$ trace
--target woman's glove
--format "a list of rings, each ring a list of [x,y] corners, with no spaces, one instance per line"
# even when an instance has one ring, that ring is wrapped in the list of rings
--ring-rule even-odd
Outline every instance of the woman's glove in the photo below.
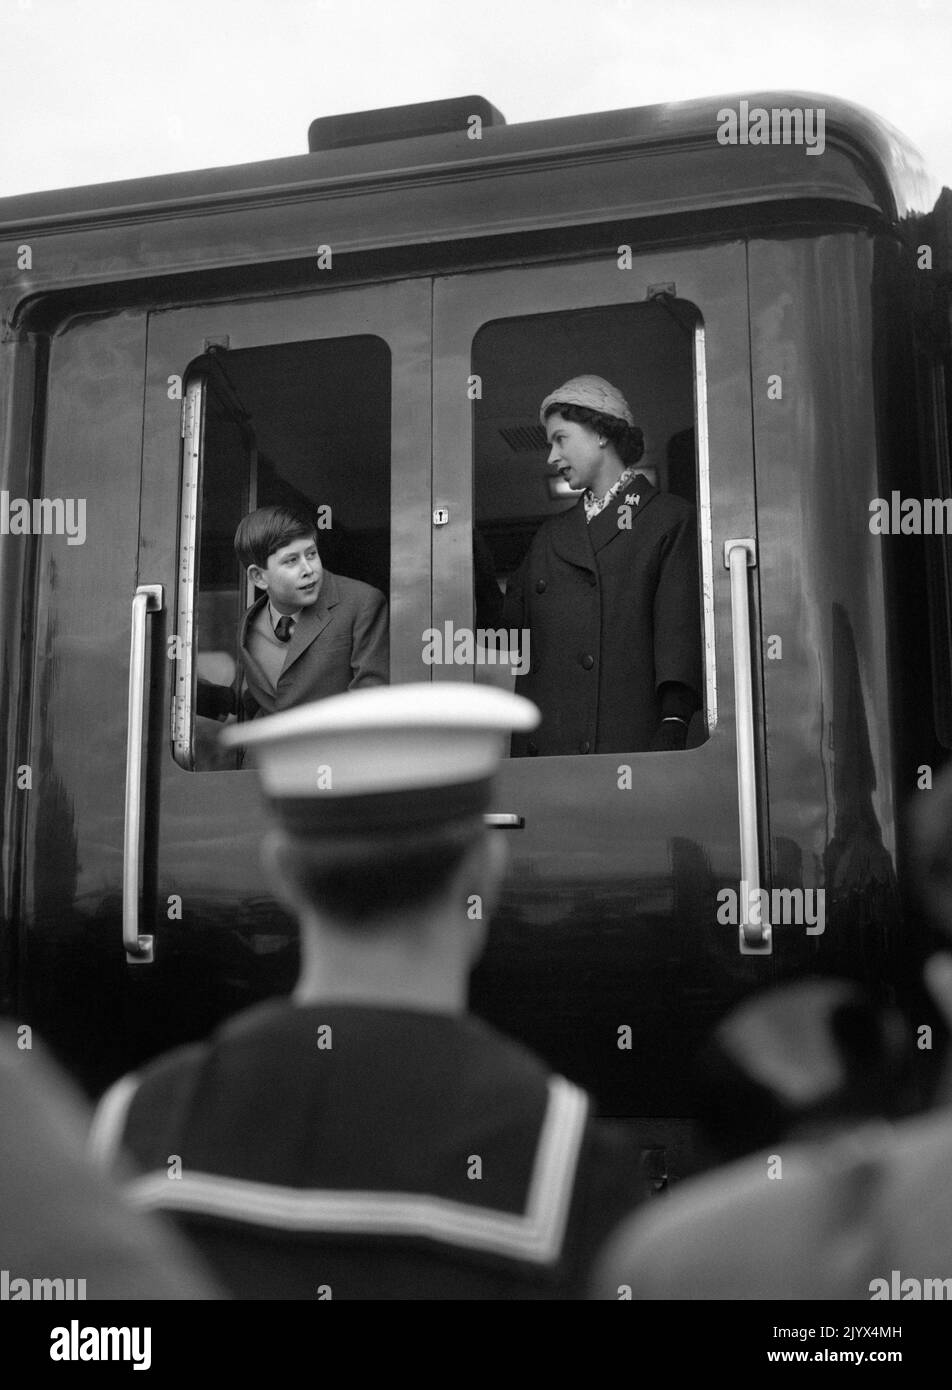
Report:
[[[649,743],[649,751],[670,751],[684,749],[687,735],[687,724],[678,718],[673,717],[662,720]]]

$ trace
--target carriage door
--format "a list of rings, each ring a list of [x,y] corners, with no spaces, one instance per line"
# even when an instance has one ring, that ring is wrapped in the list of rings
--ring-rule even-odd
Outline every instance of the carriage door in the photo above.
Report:
[[[538,413],[542,398],[570,377],[591,372],[620,386],[647,438],[639,473],[661,491],[677,494],[696,509],[702,700],[683,751],[595,750],[587,744],[550,756],[512,756],[504,765],[493,812],[495,825],[511,846],[514,869],[475,988],[476,1005],[598,1093],[605,1109],[628,1114],[681,1114],[679,1094],[685,1052],[736,989],[770,971],[771,931],[745,908],[765,872],[756,555],[745,251],[737,244],[640,256],[625,268],[614,259],[437,279],[434,291],[434,630],[440,640],[435,679],[491,682],[512,689],[523,657],[498,636],[499,601],[541,523],[579,501],[546,463],[548,450]],[[626,613],[602,614],[602,630],[583,648],[554,652],[558,639],[530,660],[578,662],[587,679],[597,680],[606,630],[624,643]],[[619,495],[619,525],[639,525]],[[595,586],[598,578],[579,568],[576,578]],[[639,502],[637,478],[627,502]]]
[[[297,956],[295,930],[260,870],[260,843],[266,826],[253,772],[220,749],[218,735],[236,711],[237,623],[254,598],[233,552],[235,528],[246,511],[284,502],[313,517],[324,570],[370,583],[389,598],[391,681],[419,677],[419,633],[430,621],[429,529],[430,493],[430,285],[422,282],[154,313],[149,326],[138,588],[130,597],[132,634],[125,834],[124,937],[130,986],[140,992],[133,1022],[143,1054],[206,1031],[216,1018],[293,983]]]

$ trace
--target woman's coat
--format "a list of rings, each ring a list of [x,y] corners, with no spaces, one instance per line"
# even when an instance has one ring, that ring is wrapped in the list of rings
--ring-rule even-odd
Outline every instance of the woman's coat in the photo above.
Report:
[[[656,490],[642,474],[588,524],[582,502],[542,524],[507,589],[502,622],[505,628],[529,629],[530,671],[516,682],[516,691],[538,704],[543,718],[535,732],[513,736],[512,756],[646,751],[662,717],[657,690],[665,682],[678,682],[701,694],[701,626],[695,510],[684,499]]]

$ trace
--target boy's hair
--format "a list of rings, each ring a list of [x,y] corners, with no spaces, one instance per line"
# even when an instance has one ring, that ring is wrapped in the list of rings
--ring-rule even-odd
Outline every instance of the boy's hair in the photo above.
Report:
[[[565,420],[586,425],[595,432],[604,435],[615,447],[622,461],[628,465],[636,464],[642,458],[645,448],[644,435],[641,427],[628,425],[626,421],[614,416],[606,415],[589,408],[570,403],[562,404],[555,402],[545,410],[546,421],[554,413],[560,414]]]
[[[304,537],[314,536],[316,542],[316,524],[302,511],[298,511],[286,506],[273,505],[260,508],[244,517],[237,528],[234,543],[236,553],[240,562],[246,570],[252,564],[265,570],[269,557],[284,546]]]

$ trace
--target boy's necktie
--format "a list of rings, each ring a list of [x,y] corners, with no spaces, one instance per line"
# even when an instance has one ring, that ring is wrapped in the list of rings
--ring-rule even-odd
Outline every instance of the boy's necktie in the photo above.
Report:
[[[288,643],[291,639],[293,623],[293,619],[286,615],[280,617],[274,629],[275,635],[280,642],[284,643]]]

